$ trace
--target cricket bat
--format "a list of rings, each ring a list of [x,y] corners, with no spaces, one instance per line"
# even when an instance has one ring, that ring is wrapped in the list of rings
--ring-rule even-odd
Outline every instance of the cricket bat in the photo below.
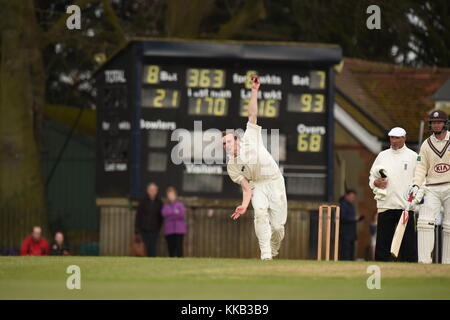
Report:
[[[398,223],[392,240],[390,252],[395,258],[397,258],[399,253],[400,248],[404,234],[409,218],[409,214],[408,212],[411,206],[413,198],[413,194],[411,193],[409,197],[408,202],[406,207],[403,211],[400,218]]]

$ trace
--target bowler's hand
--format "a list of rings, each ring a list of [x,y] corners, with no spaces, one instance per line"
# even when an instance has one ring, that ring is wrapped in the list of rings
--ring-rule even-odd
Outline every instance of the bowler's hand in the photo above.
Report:
[[[374,185],[378,188],[382,189],[386,189],[387,185],[387,179],[383,178],[379,178],[374,181]]]
[[[241,205],[237,207],[236,207],[235,211],[231,216],[232,219],[235,220],[237,219],[242,215],[246,213],[247,207],[246,207],[242,205]]]
[[[251,86],[252,90],[258,90],[260,86],[259,78],[255,75],[252,75],[251,78]]]

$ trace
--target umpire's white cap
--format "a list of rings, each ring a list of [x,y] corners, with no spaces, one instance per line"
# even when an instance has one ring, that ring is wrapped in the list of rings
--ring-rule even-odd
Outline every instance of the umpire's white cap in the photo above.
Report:
[[[399,127],[394,127],[389,131],[388,136],[393,137],[404,137],[406,136],[406,132],[403,128]]]

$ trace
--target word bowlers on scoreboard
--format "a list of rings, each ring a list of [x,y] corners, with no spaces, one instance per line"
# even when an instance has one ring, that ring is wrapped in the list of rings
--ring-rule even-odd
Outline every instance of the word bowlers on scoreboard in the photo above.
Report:
[[[250,75],[258,74],[261,84],[258,99],[258,124],[265,129],[263,136],[265,144],[279,162],[286,180],[287,192],[291,199],[308,200],[328,200],[331,195],[332,159],[333,65],[339,63],[341,56],[340,48],[273,44],[235,44],[200,42],[140,41],[132,42],[96,74],[98,93],[97,195],[102,196],[140,196],[148,182],[153,181],[163,187],[173,185],[185,195],[209,197],[239,197],[239,189],[227,178],[224,157],[216,154],[214,163],[208,162],[203,151],[214,143],[205,132],[213,127],[219,130],[245,128],[250,96]],[[184,156],[182,165],[172,162],[172,152],[178,143],[176,129],[184,129],[192,133],[192,152]],[[194,132],[194,121],[201,121],[200,139]]]

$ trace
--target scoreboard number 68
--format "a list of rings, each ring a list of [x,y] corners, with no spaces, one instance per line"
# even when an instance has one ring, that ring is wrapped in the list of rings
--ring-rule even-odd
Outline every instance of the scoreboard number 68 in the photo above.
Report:
[[[297,149],[300,152],[320,152],[322,148],[322,135],[318,134],[314,134],[300,133],[302,134],[298,134],[298,138]]]

